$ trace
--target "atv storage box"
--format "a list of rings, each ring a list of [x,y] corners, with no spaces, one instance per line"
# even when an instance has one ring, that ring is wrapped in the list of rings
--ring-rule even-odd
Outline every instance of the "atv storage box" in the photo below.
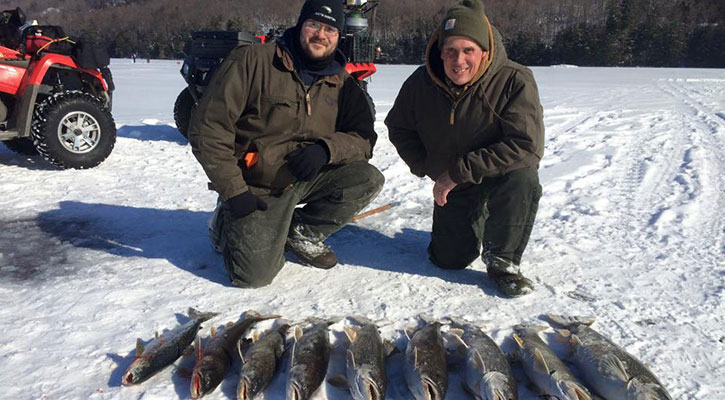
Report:
[[[228,31],[203,31],[199,32],[194,32],[192,36],[190,54],[192,57],[203,58],[223,58],[233,49],[238,46],[256,43],[260,43],[260,39],[246,32]]]
[[[260,43],[260,39],[246,32],[230,31],[202,31],[192,33],[192,38],[187,44],[185,53],[187,54],[182,72],[188,82],[197,86],[206,86],[214,72],[231,50],[239,46]]]

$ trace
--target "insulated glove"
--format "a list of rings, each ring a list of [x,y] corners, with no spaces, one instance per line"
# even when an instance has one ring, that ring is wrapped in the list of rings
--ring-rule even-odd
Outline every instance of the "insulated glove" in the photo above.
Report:
[[[286,157],[288,161],[288,169],[298,180],[305,181],[309,181],[316,177],[322,167],[329,162],[330,154],[325,144],[320,143],[316,143],[302,148],[297,149],[289,153]]]
[[[233,218],[236,219],[244,217],[258,210],[265,211],[268,207],[267,203],[255,195],[248,191],[228,199],[226,202]]]

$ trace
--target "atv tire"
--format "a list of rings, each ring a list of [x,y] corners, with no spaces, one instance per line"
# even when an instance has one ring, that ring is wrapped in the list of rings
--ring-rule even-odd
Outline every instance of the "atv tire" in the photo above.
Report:
[[[183,89],[178,96],[174,105],[174,120],[178,130],[184,137],[188,139],[188,130],[192,112],[196,106],[196,102],[191,94],[189,87]]]
[[[32,134],[36,148],[41,155],[52,164],[61,169],[73,168],[78,169],[83,169],[95,167],[105,160],[110,154],[115,144],[116,138],[116,127],[112,116],[108,108],[96,96],[80,91],[65,91],[48,97],[36,107],[33,117],[32,128]]]
[[[8,140],[2,142],[7,148],[16,153],[29,156],[38,154],[36,149],[31,138],[23,137],[20,137]]]

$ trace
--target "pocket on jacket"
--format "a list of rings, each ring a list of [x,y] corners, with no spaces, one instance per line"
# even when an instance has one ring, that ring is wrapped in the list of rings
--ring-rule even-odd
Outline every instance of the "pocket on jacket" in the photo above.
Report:
[[[298,122],[298,112],[299,102],[294,99],[282,97],[263,97],[260,102],[262,124],[266,134],[281,134],[287,132],[296,130]]]

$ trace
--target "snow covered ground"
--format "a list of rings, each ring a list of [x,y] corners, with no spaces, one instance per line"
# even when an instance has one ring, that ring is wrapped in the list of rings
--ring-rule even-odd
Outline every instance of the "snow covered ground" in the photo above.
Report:
[[[133,63],[115,59],[112,65],[117,87],[113,112],[118,128],[118,141],[110,158],[95,170],[58,172],[38,157],[19,156],[0,145],[0,368],[0,397],[10,399],[156,399],[189,397],[189,381],[171,367],[137,387],[121,387],[121,375],[132,360],[137,336],[147,343],[155,334],[185,321],[186,307],[222,313],[199,332],[205,338],[211,325],[222,325],[249,309],[280,314],[291,320],[361,314],[384,324],[383,336],[405,346],[403,331],[421,313],[429,318],[456,317],[478,322],[508,353],[513,350],[511,327],[520,323],[542,323],[538,316],[550,312],[597,316],[594,327],[649,365],[676,399],[725,399],[725,87],[725,70],[568,68],[534,68],[545,110],[546,152],[540,171],[544,194],[522,270],[538,285],[534,294],[514,300],[499,298],[480,261],[465,271],[450,272],[437,269],[425,258],[432,212],[431,182],[415,178],[397,156],[382,122],[411,66],[380,66],[369,87],[378,110],[376,127],[380,137],[372,163],[381,169],[388,181],[371,208],[401,200],[400,206],[350,225],[329,240],[342,264],[327,272],[288,262],[272,285],[255,291],[230,287],[220,256],[213,252],[207,241],[206,224],[217,198],[206,189],[206,179],[186,143],[173,126],[172,105],[183,85],[178,62]],[[408,399],[397,356],[389,361],[389,399]],[[209,399],[233,398],[238,364]],[[329,373],[341,372],[339,323],[331,327],[338,346]],[[347,399],[345,392],[327,385],[314,398]],[[269,399],[282,398],[284,377],[278,375],[266,394]],[[454,375],[447,398],[467,398]],[[537,399],[523,379],[519,386],[522,399]]]

